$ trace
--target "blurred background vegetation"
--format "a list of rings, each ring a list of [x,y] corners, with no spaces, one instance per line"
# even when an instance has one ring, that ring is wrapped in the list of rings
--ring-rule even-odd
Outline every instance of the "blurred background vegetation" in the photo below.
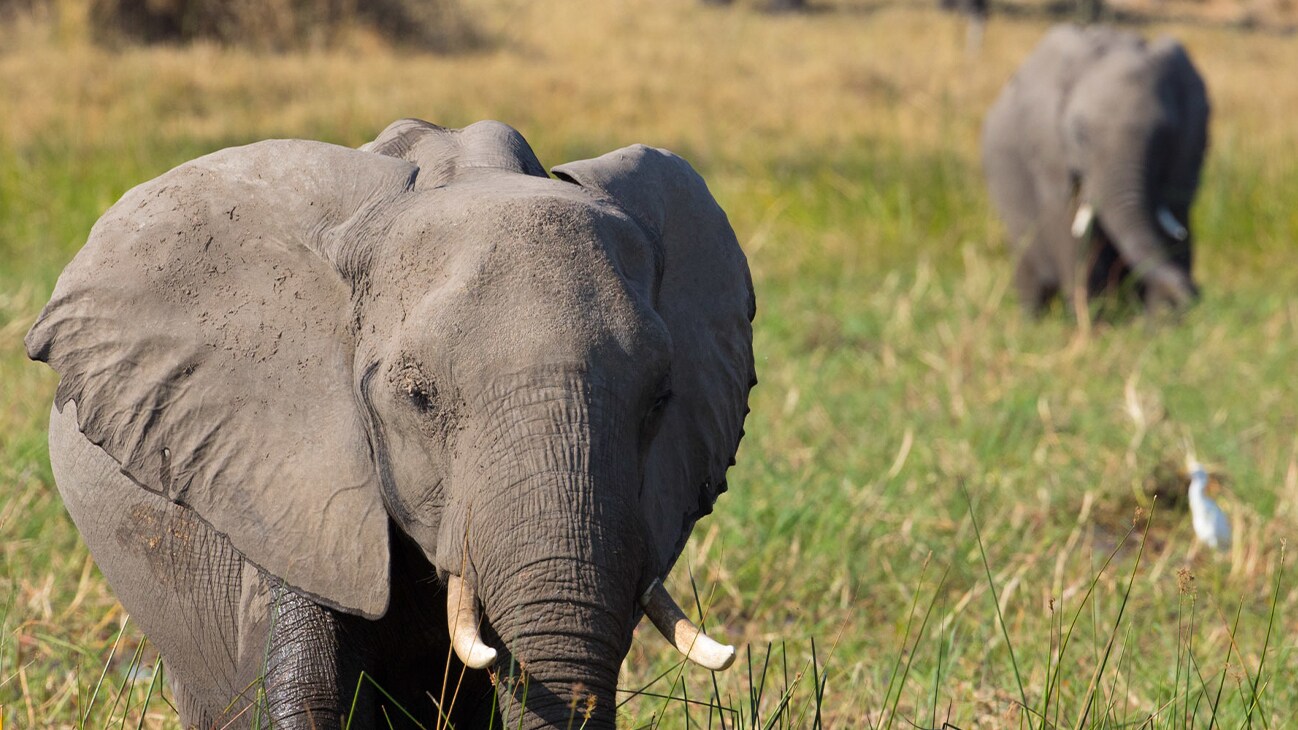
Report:
[[[984,110],[1051,22],[1072,16],[1069,5],[995,2],[979,48],[966,44],[966,20],[924,0],[821,0],[804,13],[767,14],[761,2],[714,6],[691,0],[434,0],[430,2],[0,0],[0,704],[6,727],[176,727],[164,693],[144,703],[154,658],[111,595],[62,509],[47,464],[44,427],[56,377],[24,357],[20,341],[97,217],[130,187],[211,150],[270,137],[303,137],[359,146],[394,119],[411,115],[456,128],[489,117],[517,126],[548,166],[640,141],[677,150],[699,168],[729,216],[749,257],[758,297],[758,385],[730,490],[698,528],[672,578],[678,596],[697,583],[712,632],[746,648],[737,667],[719,676],[673,668],[675,656],[651,631],[638,633],[624,675],[626,725],[709,726],[707,702],[727,706],[727,726],[755,727],[775,716],[787,727],[1017,726],[1149,724],[1153,727],[1284,726],[1298,709],[1298,594],[1282,546],[1298,524],[1298,133],[1298,45],[1287,0],[1114,0],[1107,11],[1147,35],[1170,33],[1183,40],[1207,81],[1214,109],[1211,149],[1194,218],[1203,303],[1175,322],[1128,313],[1085,330],[1062,308],[1037,321],[1020,315],[1010,289],[1011,258],[984,194],[976,139]],[[1150,499],[1185,489],[1179,467],[1191,447],[1214,470],[1237,535],[1232,551],[1216,556],[1196,546],[1184,507]]]
[[[480,42],[471,25],[454,0],[88,0],[80,3],[63,0],[0,0],[0,17],[12,21],[25,18],[66,29],[72,25],[82,35],[104,44],[214,42],[253,49],[282,51],[336,45],[342,35],[358,27],[376,33],[391,43],[424,50],[450,52],[467,49]]]
[[[477,46],[486,41],[457,0],[0,0],[0,20],[35,19],[47,26],[75,27],[79,34],[101,43],[180,43],[206,41],[259,50],[296,50],[335,46],[360,27],[398,45],[436,52],[457,52]],[[1296,0],[944,0],[937,3],[951,9],[979,7],[986,11],[1014,15],[1053,15],[1060,19],[1117,21],[1131,23],[1170,21],[1292,31],[1298,15]],[[924,0],[874,0],[862,3],[840,0],[739,0],[700,0],[701,4],[723,7],[734,6],[773,13],[830,11],[847,7],[874,10],[890,5],[920,3]]]

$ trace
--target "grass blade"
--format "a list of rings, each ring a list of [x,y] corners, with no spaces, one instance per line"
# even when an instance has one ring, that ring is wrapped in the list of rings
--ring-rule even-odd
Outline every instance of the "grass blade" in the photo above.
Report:
[[[998,623],[1001,629],[1011,661],[1020,697],[1021,704],[1025,709],[1029,706],[1021,675],[1006,623],[1000,609],[1000,601],[976,517],[967,487],[963,479],[959,482],[961,490],[964,495],[966,503],[985,571]]]

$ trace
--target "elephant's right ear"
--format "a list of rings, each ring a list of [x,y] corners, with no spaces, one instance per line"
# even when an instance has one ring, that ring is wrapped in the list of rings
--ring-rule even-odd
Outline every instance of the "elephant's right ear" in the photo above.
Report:
[[[398,159],[315,142],[279,140],[228,149],[194,160],[128,192],[94,227],[87,243],[60,277],[51,300],[25,339],[29,358],[49,363],[61,376],[55,405],[75,401],[82,432],[114,458],[136,483],[191,509],[225,535],[252,562],[326,604],[375,618],[387,610],[389,565],[387,523],[363,419],[353,394],[353,312],[350,279],[361,274],[367,254],[363,229],[383,217],[385,208],[411,188],[418,168]]]

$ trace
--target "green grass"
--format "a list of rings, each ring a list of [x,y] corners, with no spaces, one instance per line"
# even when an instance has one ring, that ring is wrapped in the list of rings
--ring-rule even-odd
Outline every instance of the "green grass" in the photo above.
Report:
[[[734,481],[739,486],[717,514],[719,537],[708,558],[696,557],[743,615],[760,625],[792,628],[782,638],[843,635],[827,702],[844,726],[885,705],[900,624],[908,622],[919,569],[930,554],[943,571],[953,610],[939,619],[946,635],[916,641],[913,678],[954,704],[953,721],[966,727],[993,721],[981,713],[1019,698],[1009,646],[1013,643],[1031,706],[1037,706],[1049,669],[1052,611],[1077,610],[1078,590],[1097,575],[1104,553],[1123,543],[1075,630],[1095,648],[1115,635],[1126,656],[1118,672],[1132,693],[1116,714],[1089,715],[1092,724],[1156,713],[1185,640],[1170,620],[1180,603],[1175,569],[1185,564],[1198,576],[1195,658],[1207,677],[1220,673],[1228,659],[1224,619],[1243,606],[1233,670],[1258,666],[1269,618],[1291,627],[1287,601],[1268,600],[1281,539],[1291,531],[1296,427],[1293,368],[1298,321],[1293,273],[1278,268],[1295,230],[1277,224],[1285,212],[1258,208],[1260,159],[1233,169],[1228,180],[1209,177],[1199,215],[1206,300],[1179,323],[1133,320],[1097,330],[1080,345],[1071,319],[1060,311],[1039,322],[1021,317],[1007,293],[1009,265],[999,249],[954,221],[985,218],[973,170],[899,159],[882,174],[864,165],[851,179],[876,181],[855,199],[821,183],[755,257],[785,246],[781,275],[761,277],[760,384],[753,409],[760,425],[750,430]],[[1160,510],[1153,524],[1146,564],[1136,571],[1137,540],[1123,537],[1137,504],[1147,504],[1141,484],[1161,463],[1182,461],[1187,440],[1231,478],[1239,544],[1229,560],[1190,555],[1192,537],[1184,511]],[[873,196],[888,250],[845,251],[833,258],[816,251],[815,236],[838,237],[853,221],[835,209],[869,209]],[[1002,640],[958,484],[968,482],[1005,614],[1010,644]],[[1075,645],[1056,702],[1077,718],[1096,658]],[[1260,700],[1272,724],[1290,715],[1295,697],[1280,680]],[[1247,717],[1246,694],[1225,694],[1216,721],[1231,728]],[[915,722],[926,716],[923,696],[904,697],[901,714]],[[1250,230],[1251,242],[1224,251],[1210,242],[1229,240],[1235,230]],[[928,212],[908,214],[903,189],[938,191],[911,207]],[[1143,429],[1127,414],[1129,388],[1146,416]],[[1270,671],[1291,677],[1293,662],[1286,647]],[[1131,595],[1121,590],[1118,576],[1131,572]],[[1181,727],[1164,711],[1155,727]],[[1118,605],[1127,605],[1122,628],[1114,625]],[[1274,215],[1270,227],[1258,223],[1253,212]],[[947,667],[939,683],[936,663],[942,652]],[[814,174],[794,187],[817,185]],[[874,258],[892,265],[859,265]]]
[[[1019,313],[1010,284],[1011,263],[983,191],[974,140],[981,109],[1042,28],[1035,20],[992,27],[987,58],[967,76],[944,73],[964,63],[948,20],[917,10],[782,19],[706,10],[682,1],[630,29],[620,7],[593,11],[614,36],[595,38],[537,10],[505,7],[546,42],[457,60],[369,54],[259,60],[209,49],[128,53],[116,66],[71,52],[52,107],[14,80],[14,103],[33,119],[0,122],[0,624],[0,703],[6,727],[175,727],[163,687],[154,686],[147,720],[141,714],[154,657],[132,627],[118,636],[123,617],[61,508],[46,461],[44,427],[55,377],[23,356],[20,340],[94,220],[126,189],[202,152],[268,135],[302,135],[357,145],[393,118],[414,113],[453,125],[493,116],[520,126],[548,165],[642,140],[679,149],[699,167],[730,217],[751,260],[758,296],[758,385],[730,490],[698,528],[673,577],[673,593],[689,595],[691,570],[713,634],[746,647],[729,673],[672,669],[677,657],[648,629],[636,637],[622,685],[646,690],[621,707],[627,726],[772,727],[1073,727],[1083,718],[1090,727],[1284,727],[1298,709],[1294,652],[1298,591],[1282,567],[1282,546],[1298,519],[1298,207],[1298,134],[1270,105],[1298,93],[1277,71],[1292,54],[1280,40],[1201,29],[1188,31],[1217,100],[1213,146],[1194,218],[1204,301],[1177,321],[1130,316],[1081,334],[1071,314],[1057,310],[1036,321]],[[1221,557],[1196,548],[1184,507],[1150,503],[1146,488],[1192,447],[1229,486],[1221,501],[1235,523],[1235,548]],[[581,77],[562,48],[608,62],[607,74]],[[24,78],[22,49],[0,54],[0,80]],[[299,81],[317,61],[336,75],[321,89]],[[447,80],[468,67],[480,74],[476,94]],[[638,107],[610,90],[635,73]],[[1271,72],[1270,94],[1230,82]],[[918,36],[934,47],[890,57]],[[235,82],[203,74],[201,64],[229,69]],[[764,47],[785,49],[772,67]]]

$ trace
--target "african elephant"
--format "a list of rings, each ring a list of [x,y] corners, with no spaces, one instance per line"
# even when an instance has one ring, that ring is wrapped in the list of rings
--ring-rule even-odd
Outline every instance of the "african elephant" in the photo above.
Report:
[[[587,728],[613,727],[617,676],[642,611],[695,663],[724,669],[734,652],[697,631],[661,586],[697,519],[711,511],[738,447],[754,375],[751,326],[754,298],[747,263],[723,211],[689,163],[664,150],[637,145],[554,168],[551,179],[520,133],[496,121],[453,130],[402,119],[359,150],[299,139],[264,141],[199,157],[131,190],[98,221],[26,339],[27,353],[62,375],[51,416],[50,454],[59,491],[110,585],[162,656],[186,727],[338,728],[405,722],[398,705],[429,729],[443,710],[457,727],[562,727],[590,712]]]
[[[1018,248],[1016,283],[1024,308],[1040,312],[1057,293],[1072,302],[1110,289],[1131,273],[1146,307],[1183,306],[1198,297],[1193,279],[1189,211],[1197,190],[1208,137],[1209,104],[1204,83],[1182,46],[1168,37],[1148,44],[1133,33],[1106,28],[1063,25],[1052,29],[1014,75],[987,114],[982,133],[983,164],[993,202]]]

